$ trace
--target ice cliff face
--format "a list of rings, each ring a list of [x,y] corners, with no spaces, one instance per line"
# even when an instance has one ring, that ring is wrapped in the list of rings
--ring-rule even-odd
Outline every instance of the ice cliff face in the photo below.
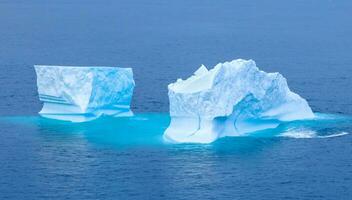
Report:
[[[259,70],[254,61],[238,59],[230,62],[221,63],[217,64],[214,68],[208,71],[206,67],[202,65],[191,77],[186,80],[179,79],[168,86],[170,107],[171,122],[164,134],[164,139],[170,142],[210,143],[218,138],[226,136],[236,136],[268,128],[273,128],[279,125],[281,121],[286,121],[313,118],[314,114],[306,101],[298,95],[290,91],[285,78],[280,73],[267,73]]]
[[[128,116],[133,114],[130,110],[130,104],[134,87],[133,73],[131,68],[99,67],[79,67],[57,66],[47,66],[35,65],[35,69],[37,76],[37,82],[39,97],[45,104],[39,114],[45,117],[49,118],[79,122],[95,119],[103,114],[117,116]]]

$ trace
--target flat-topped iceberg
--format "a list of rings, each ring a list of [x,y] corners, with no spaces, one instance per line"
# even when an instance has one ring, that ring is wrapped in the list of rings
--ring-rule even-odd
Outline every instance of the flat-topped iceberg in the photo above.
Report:
[[[84,67],[62,66],[52,66],[34,65],[37,76],[37,85],[40,100],[44,102],[43,109],[38,113],[44,117],[55,119],[77,122],[89,121],[96,118],[104,114],[114,116],[129,116],[133,115],[130,109],[130,104],[135,84],[133,78],[133,73],[131,68],[103,67]]]
[[[306,100],[289,90],[285,77],[278,73],[268,73],[259,70],[253,60],[246,60],[238,59],[230,62],[220,63],[210,70],[202,65],[192,76],[185,80],[179,79],[174,83],[168,85],[169,95],[171,121],[169,126],[164,133],[164,139],[171,142],[209,143],[221,137],[230,136],[238,136],[260,130],[277,127],[280,122],[313,118],[314,115]]]

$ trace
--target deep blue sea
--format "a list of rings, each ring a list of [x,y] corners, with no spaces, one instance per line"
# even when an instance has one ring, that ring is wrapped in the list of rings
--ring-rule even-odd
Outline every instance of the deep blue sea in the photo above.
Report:
[[[0,0],[0,199],[175,199],[308,199],[352,199],[352,193],[352,15],[352,0],[294,0],[290,1],[270,0],[236,0],[183,0],[175,1],[157,0],[153,1],[131,0]],[[224,138],[210,144],[167,144],[162,141],[162,135],[169,122],[167,85],[179,78],[187,78],[202,64],[211,67],[219,62],[228,61],[236,58],[253,59],[261,69],[270,72],[278,71],[285,76],[291,89],[305,98],[321,119],[284,124],[276,129],[241,137]],[[42,105],[38,98],[34,64],[71,65],[88,65],[133,67],[136,84],[131,108],[136,115],[130,118],[112,118],[106,117],[87,123],[69,123],[41,118],[37,114]]]

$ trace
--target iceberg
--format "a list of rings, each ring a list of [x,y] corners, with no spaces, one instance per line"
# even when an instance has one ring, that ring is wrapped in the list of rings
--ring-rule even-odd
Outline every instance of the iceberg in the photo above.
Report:
[[[37,84],[40,101],[45,102],[42,109],[39,113],[42,117],[75,122],[82,122],[95,119],[102,115],[119,116],[129,116],[133,115],[130,109],[130,104],[135,84],[133,78],[133,73],[131,68],[103,67],[86,67],[64,66],[54,66],[34,65],[37,76]]]
[[[246,60],[238,59],[230,62],[220,63],[216,65],[213,69],[209,70],[203,65],[195,71],[194,75],[185,80],[179,79],[174,83],[168,84],[168,90],[171,120],[169,126],[165,131],[163,136],[166,141],[176,143],[210,143],[221,137],[230,136],[239,136],[251,133],[257,131],[277,127],[280,123],[289,121],[315,118],[314,115],[306,100],[290,90],[284,77],[279,73],[267,73],[258,69],[254,60]]]

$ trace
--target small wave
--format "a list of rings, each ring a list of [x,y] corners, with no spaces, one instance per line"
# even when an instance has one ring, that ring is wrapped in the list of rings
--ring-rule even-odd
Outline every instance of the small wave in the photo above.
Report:
[[[317,138],[326,138],[339,137],[350,134],[347,132],[342,132],[340,133],[333,134],[331,135],[321,136],[317,136]]]
[[[317,136],[316,132],[314,131],[309,130],[305,130],[303,131],[288,131],[281,134],[279,136],[283,137],[296,138],[313,138]]]
[[[328,135],[318,135],[316,131],[309,130],[306,130],[302,131],[291,131],[285,132],[278,136],[284,137],[295,138],[309,139],[310,138],[328,138],[339,137],[350,134],[347,132],[342,132],[334,134]]]

